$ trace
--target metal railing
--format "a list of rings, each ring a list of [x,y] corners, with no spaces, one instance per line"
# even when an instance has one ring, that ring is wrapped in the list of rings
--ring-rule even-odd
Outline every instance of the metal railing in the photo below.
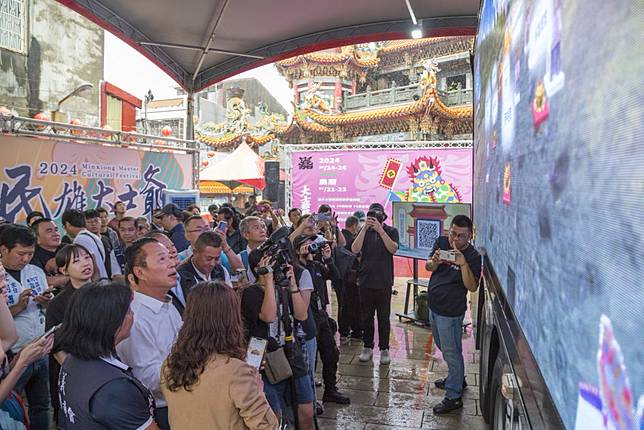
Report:
[[[361,109],[408,102],[417,100],[420,95],[419,84],[405,85],[407,86],[394,87],[382,90],[370,91],[353,95],[345,95],[343,99],[343,106],[345,111]],[[473,95],[471,89],[458,89],[451,91],[437,90],[442,102],[448,106],[456,106],[460,105],[471,104]]]
[[[160,150],[177,150],[189,153],[198,153],[197,141],[180,139],[171,137],[158,136],[93,127],[56,122],[3,114],[0,113],[0,133],[38,137],[45,137],[57,140],[69,140],[75,143],[102,144],[117,146],[135,147]]]

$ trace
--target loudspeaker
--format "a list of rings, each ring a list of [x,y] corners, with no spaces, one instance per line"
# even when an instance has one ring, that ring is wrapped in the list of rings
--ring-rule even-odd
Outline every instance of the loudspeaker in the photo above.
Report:
[[[279,165],[279,161],[265,161],[265,178],[266,186],[263,192],[263,198],[272,202],[277,203],[279,199],[279,178],[280,172]]]

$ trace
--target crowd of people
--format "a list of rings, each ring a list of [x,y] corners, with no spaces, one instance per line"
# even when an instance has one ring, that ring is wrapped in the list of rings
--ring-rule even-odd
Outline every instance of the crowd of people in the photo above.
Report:
[[[211,204],[205,217],[196,205],[183,210],[171,203],[153,211],[151,219],[130,217],[123,202],[115,202],[111,220],[106,209],[66,210],[58,221],[66,233],[62,238],[56,222],[36,212],[28,214],[26,225],[0,224],[0,286],[6,299],[0,301],[0,428],[51,429],[52,421],[61,429],[182,429],[194,428],[274,429],[287,422],[299,429],[313,429],[317,415],[324,413],[323,402],[349,404],[352,400],[337,388],[338,353],[337,332],[342,343],[355,338],[365,343],[358,360],[372,362],[376,344],[379,349],[379,365],[389,365],[390,312],[394,273],[393,256],[398,248],[398,230],[386,224],[385,209],[377,202],[347,218],[342,230],[331,207],[323,204],[315,214],[304,214],[295,207],[286,215],[274,209],[269,201],[252,202],[244,209]],[[465,291],[476,287],[476,252],[469,243],[472,231],[471,220],[455,218],[448,237],[439,239],[427,263],[438,299],[432,302],[432,321],[437,330],[435,337],[451,370],[447,379],[435,383],[446,390],[446,399],[433,409],[440,414],[457,408],[465,385],[462,355],[454,336],[462,320]],[[314,373],[319,361],[324,389],[322,399],[316,398]],[[329,283],[339,307],[337,322],[329,315]],[[449,262],[441,258],[440,249],[455,251],[456,259]],[[264,358],[258,364],[249,359],[255,353]]]

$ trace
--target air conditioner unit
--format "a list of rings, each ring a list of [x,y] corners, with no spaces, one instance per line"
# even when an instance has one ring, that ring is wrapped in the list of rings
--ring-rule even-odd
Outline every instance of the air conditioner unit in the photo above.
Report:
[[[193,204],[197,204],[199,200],[199,190],[165,190],[163,195],[164,205],[167,204],[172,203],[178,206],[180,209],[185,210],[189,205]]]

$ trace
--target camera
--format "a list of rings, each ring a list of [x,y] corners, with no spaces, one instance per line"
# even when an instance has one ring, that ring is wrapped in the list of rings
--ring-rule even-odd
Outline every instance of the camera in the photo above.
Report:
[[[384,221],[384,215],[381,211],[373,210],[369,210],[367,213],[367,218],[375,218],[379,223],[383,223]]]
[[[257,249],[263,256],[268,255],[272,257],[273,278],[276,285],[285,286],[289,282],[286,276],[288,270],[287,266],[292,264],[292,260],[291,245],[289,239],[289,233],[290,231],[288,227],[282,227],[272,233],[271,236]],[[263,273],[260,268],[257,274],[265,274],[269,272]]]
[[[313,218],[315,222],[326,221],[331,221],[332,219],[332,214],[328,212],[321,212],[323,213],[318,213],[313,215]]]
[[[323,259],[322,254],[322,250],[325,245],[333,243],[323,238],[325,237],[321,235],[317,235],[313,242],[308,246],[308,252],[314,256],[314,259],[321,260]]]
[[[456,260],[455,254],[453,250],[439,250],[439,258],[446,261],[455,262]]]

